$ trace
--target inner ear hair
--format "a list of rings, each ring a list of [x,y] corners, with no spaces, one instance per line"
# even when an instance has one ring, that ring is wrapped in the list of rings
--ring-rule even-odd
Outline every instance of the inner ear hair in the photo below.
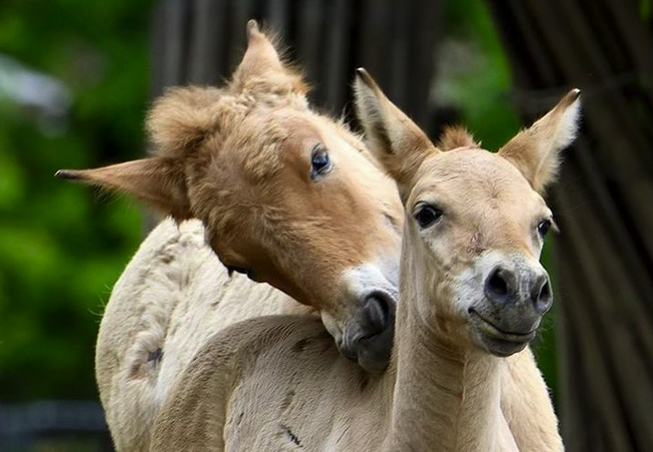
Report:
[[[560,160],[560,152],[571,144],[575,139],[580,120],[580,90],[574,89],[566,94],[555,107],[530,127],[521,131],[499,150],[498,154],[513,164],[524,176],[536,191],[543,193],[548,185],[556,179]]]

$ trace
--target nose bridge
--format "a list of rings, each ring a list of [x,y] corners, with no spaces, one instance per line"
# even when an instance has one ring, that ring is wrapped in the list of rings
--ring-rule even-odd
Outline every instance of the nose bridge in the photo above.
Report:
[[[528,233],[528,229],[524,225],[524,220],[519,208],[516,207],[513,199],[508,199],[500,198],[489,201],[489,208],[485,209],[482,215],[482,219],[479,225],[483,230],[486,238],[483,248],[496,250],[504,254],[506,258],[513,258],[523,253],[530,255],[530,248],[531,238]]]
[[[535,259],[526,251],[515,251],[509,254],[508,263],[511,271],[514,273],[517,292],[524,296],[529,295],[532,289],[533,282],[537,280],[548,279],[548,274],[539,261]]]
[[[397,216],[382,205],[376,209],[371,211],[369,217],[370,221],[366,222],[364,227],[360,228],[361,237],[361,241],[366,243],[366,260],[376,263],[390,259],[398,262],[401,246],[403,227],[403,210],[401,215]],[[398,266],[395,262],[394,266]]]
[[[493,239],[492,246],[503,251],[506,256],[513,260],[517,260],[519,257],[524,255],[531,256],[528,245],[529,238],[525,235],[522,227],[514,221],[506,221],[501,224],[501,227],[496,229]]]
[[[550,296],[549,277],[547,272],[538,260],[531,256],[528,251],[520,250],[514,250],[507,254],[505,261],[501,264],[511,276],[509,280],[512,285],[512,295],[517,304],[532,304],[538,311],[550,308]]]

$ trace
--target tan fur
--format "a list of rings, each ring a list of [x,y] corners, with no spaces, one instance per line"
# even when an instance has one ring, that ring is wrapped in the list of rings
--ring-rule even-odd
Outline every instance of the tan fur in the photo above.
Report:
[[[96,375],[100,396],[116,448],[120,452],[148,451],[153,421],[161,404],[198,349],[216,332],[228,325],[253,316],[286,313],[308,313],[310,309],[297,303],[286,295],[266,284],[257,284],[238,274],[229,277],[224,267],[204,241],[204,228],[198,220],[185,221],[178,226],[169,218],[160,224],[143,243],[115,286],[103,317],[96,346]]]
[[[557,174],[560,159],[559,155],[560,151],[570,145],[576,137],[580,113],[579,90],[574,88],[559,103],[556,107],[529,128],[520,132],[501,149],[499,150],[499,154],[513,163],[524,175],[536,191],[543,192],[548,184],[554,181]]]
[[[152,451],[255,451],[300,450],[412,451],[562,451],[553,416],[539,373],[533,366],[524,372],[518,369],[533,363],[528,349],[508,359],[495,357],[479,346],[466,310],[460,310],[468,289],[461,282],[475,281],[465,275],[489,257],[510,251],[534,262],[543,243],[531,234],[534,221],[550,214],[543,201],[524,176],[500,156],[477,148],[437,154],[433,147],[398,149],[411,138],[403,135],[401,140],[377,140],[377,151],[398,171],[404,185],[406,218],[402,256],[402,277],[392,364],[384,375],[371,376],[340,356],[322,325],[309,317],[273,317],[253,319],[229,327],[209,339],[189,365],[158,414],[153,437]],[[447,216],[443,223],[422,232],[412,218],[415,205],[435,197]],[[367,96],[364,109],[387,108],[387,99],[365,89],[377,89],[366,83],[358,86],[358,97]],[[409,159],[407,173],[400,163],[406,153],[426,154],[417,170],[412,169],[415,160]],[[367,130],[374,134],[393,123],[390,115]],[[412,126],[394,130],[401,135],[416,133]]]
[[[211,333],[244,318],[275,313],[309,312],[282,292],[235,274],[232,279],[216,256],[227,266],[252,268],[252,279],[273,284],[302,302],[317,308],[338,341],[354,328],[365,290],[383,289],[396,294],[396,278],[401,226],[401,209],[394,182],[385,176],[360,140],[343,125],[310,109],[304,95],[306,90],[297,73],[282,65],[269,41],[250,25],[250,46],[231,83],[222,89],[191,87],[171,89],[153,105],[146,124],[154,146],[153,157],[92,170],[60,171],[61,176],[135,194],[177,219],[180,230],[169,220],[160,225],[143,245],[116,285],[102,322],[97,344],[96,371],[100,394],[116,447],[121,451],[148,450],[151,425],[160,404],[193,355]],[[317,143],[328,150],[334,169],[315,182],[309,179],[311,151]],[[379,274],[352,276],[346,273],[366,265]],[[203,223],[180,221],[193,216],[200,217]]]
[[[442,135],[437,144],[437,148],[443,151],[446,151],[463,147],[467,147],[476,148],[480,147],[480,144],[476,142],[471,134],[463,126],[450,126],[445,128]]]
[[[386,170],[397,183],[401,198],[405,199],[407,195],[405,188],[406,183],[412,179],[425,158],[436,151],[434,146],[423,131],[418,127],[400,110],[390,102],[385,102],[378,108],[370,108],[369,104],[376,105],[377,97],[386,98],[383,93],[366,71],[359,68],[357,82],[353,85],[357,96],[356,108],[359,118],[367,127],[366,141],[369,147],[390,149],[391,142],[399,144],[394,149],[399,155],[393,153],[376,155]],[[403,152],[412,149],[420,149],[425,152],[419,153]],[[365,80],[368,89],[362,89],[361,80]],[[411,133],[404,133],[407,128]]]
[[[269,283],[302,303],[318,309],[330,331],[339,342],[346,343],[356,331],[367,294],[379,289],[394,304],[399,243],[400,210],[394,182],[380,172],[359,138],[342,124],[311,109],[306,98],[307,88],[300,75],[282,62],[273,45],[253,21],[248,24],[248,49],[230,82],[223,88],[195,87],[172,88],[155,102],[148,116],[147,127],[153,146],[153,157],[91,170],[61,170],[59,176],[134,194],[180,221],[196,217],[205,224],[207,242],[227,267],[244,269],[254,281]],[[328,153],[333,167],[324,174],[312,177],[311,157],[316,147]]]

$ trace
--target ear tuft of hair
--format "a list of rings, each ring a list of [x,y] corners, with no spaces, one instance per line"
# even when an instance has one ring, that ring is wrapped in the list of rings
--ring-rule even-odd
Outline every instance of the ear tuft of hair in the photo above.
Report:
[[[580,106],[581,108],[580,97],[581,91],[578,89],[572,89],[559,103],[554,109],[560,116],[559,125],[556,131],[555,138],[553,144],[554,148],[563,149],[570,145],[575,140],[580,124]]]
[[[447,151],[458,148],[465,147],[469,147],[476,148],[481,147],[479,143],[475,141],[471,133],[467,129],[462,126],[447,126],[444,130],[437,144],[437,148],[443,151]]]
[[[63,169],[55,172],[54,177],[65,180],[79,180],[82,178],[81,177],[78,171],[72,170]]]
[[[247,34],[248,40],[252,39],[256,37],[260,34],[260,29],[257,21],[253,19],[250,19],[247,23],[246,30],[247,28]]]
[[[171,88],[161,97],[155,101],[148,115],[146,127],[152,142],[155,146],[155,154],[161,157],[179,157],[198,146],[209,135],[218,129],[220,115],[218,101],[224,92],[220,89],[191,86],[189,87]]]

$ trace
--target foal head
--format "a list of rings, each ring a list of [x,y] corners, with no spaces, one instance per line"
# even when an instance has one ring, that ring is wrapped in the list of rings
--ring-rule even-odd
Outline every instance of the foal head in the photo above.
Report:
[[[154,104],[146,123],[155,149],[151,158],[90,170],[58,172],[60,176],[134,194],[179,220],[195,217],[204,221],[207,242],[230,271],[246,273],[252,280],[271,284],[301,302],[317,309],[342,352],[369,370],[384,368],[391,346],[401,226],[401,207],[394,182],[382,172],[359,138],[342,125],[310,108],[306,99],[307,88],[301,76],[283,63],[273,45],[252,20],[248,25],[248,49],[230,81],[223,89],[191,87],[170,90]]]
[[[547,184],[554,179],[559,159],[559,152],[573,141],[577,126],[579,107],[579,90],[571,90],[555,108],[529,128],[520,132],[495,154],[484,150],[463,129],[453,129],[445,133],[439,147],[434,146],[419,128],[389,101],[365,71],[359,70],[356,86],[358,110],[374,151],[398,184],[406,212],[402,261],[402,290],[407,292],[406,300],[421,325],[443,338],[482,349],[499,356],[507,356],[523,349],[534,336],[544,313],[550,309],[553,299],[548,275],[539,261],[545,235],[553,224],[552,214],[541,196]]]

